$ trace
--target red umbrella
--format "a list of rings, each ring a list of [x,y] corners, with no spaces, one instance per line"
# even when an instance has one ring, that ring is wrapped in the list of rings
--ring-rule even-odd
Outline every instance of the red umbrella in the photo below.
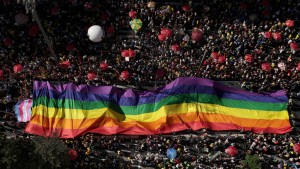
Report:
[[[3,42],[4,46],[9,47],[12,45],[13,41],[12,39],[8,38],[4,39]]]
[[[194,29],[192,33],[192,37],[191,35],[192,40],[197,41],[197,42],[201,40],[203,36],[202,30],[201,32],[199,29]]]
[[[164,34],[159,34],[158,37],[159,41],[165,41],[166,39],[166,35]]]
[[[129,72],[125,70],[126,71],[122,71],[120,76],[123,80],[127,80],[129,77]]]
[[[3,70],[0,69],[0,78],[4,76],[4,74]]]
[[[233,156],[234,156],[238,153],[237,149],[233,146],[229,146],[226,150],[225,148],[225,151],[228,155]]]
[[[180,46],[177,44],[173,44],[171,47],[171,48],[174,52],[178,52],[180,50]]]
[[[212,51],[211,56],[214,60],[218,60],[219,56],[218,52],[213,52]]]
[[[102,62],[101,61],[100,66],[101,71],[106,71],[108,68],[108,64],[104,62]]]
[[[131,18],[135,18],[137,16],[137,12],[133,10],[132,9],[129,13],[129,17]]]
[[[88,80],[94,80],[95,79],[97,75],[96,76],[96,72],[92,71],[88,72],[87,76]]]
[[[165,72],[163,71],[165,70],[159,68],[155,71],[155,75],[159,78],[165,77],[164,76]]]
[[[272,34],[274,39],[274,40],[278,41],[281,40],[282,36],[280,32],[277,32]]]
[[[261,66],[262,70],[266,71],[270,71],[271,69],[271,67],[269,63],[263,63]]]
[[[53,6],[51,9],[51,15],[57,15],[59,11],[59,10],[58,6]]]
[[[182,8],[182,10],[186,12],[190,11],[190,6],[186,4],[187,5],[183,5]]]
[[[265,32],[264,35],[264,37],[269,39],[272,38],[272,33],[268,31],[269,32]]]
[[[287,27],[293,27],[294,25],[294,21],[292,20],[286,20],[286,22],[285,23]]]
[[[68,44],[66,47],[67,52],[68,51],[71,51],[75,49],[75,46],[72,44]]]
[[[71,161],[72,159],[72,161],[76,159],[78,155],[76,151],[72,149],[70,150],[69,150],[68,154],[70,158]]]
[[[221,63],[225,63],[226,61],[226,57],[224,55],[220,55],[218,59],[218,62]]]
[[[109,34],[113,34],[115,31],[114,25],[113,27],[112,25],[106,28],[106,32]]]
[[[64,61],[59,65],[63,68],[69,68],[70,66],[71,65],[69,60],[65,61]]]
[[[133,50],[129,49],[128,52],[128,56],[131,57],[135,57],[136,56],[136,52]]]
[[[298,50],[298,46],[297,43],[292,42],[291,44],[290,42],[290,46],[291,50],[295,50],[294,51]]]
[[[32,24],[29,29],[29,36],[33,36],[34,37],[38,35],[40,31],[40,30],[37,24]]]
[[[250,63],[253,62],[253,59],[251,54],[246,54],[244,58],[246,62]]]
[[[124,50],[121,52],[121,56],[124,57],[129,57],[129,53],[128,50]]]
[[[294,152],[299,153],[300,153],[300,144],[299,143],[295,143],[297,144],[294,144],[293,148]]]
[[[13,66],[13,71],[16,73],[21,72],[23,70],[23,66],[21,64],[17,64]]]

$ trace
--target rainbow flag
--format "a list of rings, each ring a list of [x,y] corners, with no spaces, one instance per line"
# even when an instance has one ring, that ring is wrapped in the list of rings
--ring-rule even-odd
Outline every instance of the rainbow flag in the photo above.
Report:
[[[152,91],[136,91],[132,89],[122,89],[111,86],[94,86],[69,84],[53,85],[48,82],[34,81],[32,116],[30,123],[26,126],[26,131],[30,133],[45,136],[52,136],[54,133],[57,137],[66,138],[72,138],[89,132],[107,135],[119,134],[138,135],[149,135],[154,134],[167,133],[189,129],[196,130],[203,128],[219,131],[224,130],[249,130],[258,133],[262,132],[282,134],[291,131],[287,109],[287,104],[288,98],[282,90],[275,93],[264,95],[229,87],[207,79],[187,77],[183,77]]]

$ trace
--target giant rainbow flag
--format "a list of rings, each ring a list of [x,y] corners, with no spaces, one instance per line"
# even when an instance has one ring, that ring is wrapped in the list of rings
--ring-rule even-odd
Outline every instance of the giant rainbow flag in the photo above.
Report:
[[[138,135],[149,135],[154,134],[167,133],[189,129],[196,130],[203,128],[219,131],[222,130],[250,130],[257,133],[262,132],[282,134],[291,131],[287,109],[287,97],[283,91],[279,91],[275,93],[264,95],[229,87],[207,79],[186,77],[179,78],[168,84],[152,91],[136,91],[132,89],[122,89],[112,86],[95,86],[68,84],[53,85],[48,82],[38,81],[34,81],[33,98],[32,117],[25,130],[30,133],[45,136],[52,136],[54,133],[57,137],[66,138],[72,138],[89,132],[107,135],[119,134]]]

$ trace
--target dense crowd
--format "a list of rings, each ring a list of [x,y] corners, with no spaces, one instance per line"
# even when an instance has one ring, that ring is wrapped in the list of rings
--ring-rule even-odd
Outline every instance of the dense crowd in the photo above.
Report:
[[[300,3],[295,0],[264,0],[234,1],[216,0],[188,1],[157,1],[154,9],[148,8],[148,1],[142,0],[104,0],[100,2],[93,0],[88,1],[70,0],[57,0],[38,3],[36,9],[42,25],[52,44],[56,56],[53,56],[35,20],[31,15],[26,13],[23,5],[10,1],[0,1],[0,73],[0,101],[1,111],[12,112],[13,97],[28,98],[31,94],[33,80],[47,80],[55,82],[65,82],[84,83],[94,85],[114,85],[119,84],[132,85],[142,89],[146,86],[162,85],[170,82],[178,77],[190,76],[206,78],[219,81],[238,81],[243,89],[259,92],[265,92],[283,89],[289,93],[300,89],[300,65],[299,50],[291,48],[290,43],[299,44],[300,33],[299,28]],[[222,135],[215,134],[211,135],[206,132],[201,132],[196,134],[180,135],[167,135],[149,136],[145,138],[123,137],[116,136],[110,137],[89,134],[76,139],[66,140],[67,145],[78,152],[78,158],[72,162],[72,168],[132,168],[136,167],[171,168],[224,168],[243,167],[242,161],[246,154],[257,154],[264,168],[287,168],[293,163],[299,167],[300,163],[299,155],[292,150],[293,144],[300,142],[298,137],[287,135],[255,134],[250,133]],[[22,129],[24,124],[17,123],[13,113],[0,114],[0,129],[4,131],[4,126],[9,126],[12,132]],[[105,31],[105,36],[101,42],[95,43],[90,41],[87,35],[87,29],[93,25],[100,25]],[[132,10],[137,12],[136,18],[142,19],[143,27],[137,31],[132,30],[129,23],[132,19],[127,14]],[[158,38],[162,28],[167,28],[173,31],[172,36],[161,42]],[[136,55],[127,62],[121,54],[122,50],[135,50]],[[178,154],[177,159],[171,160],[166,157],[167,148],[175,148]],[[237,147],[239,153],[235,156],[230,156],[224,152],[226,148],[231,145]],[[197,29],[204,33],[200,41],[192,40],[192,32]],[[19,24],[16,20],[17,14],[26,14],[28,21]],[[129,71],[130,77],[125,79],[119,76],[123,70]],[[266,36],[266,32],[273,34],[280,33],[281,37],[277,39]],[[100,65],[103,61],[109,65],[108,70],[101,70]],[[296,24],[291,27],[286,26],[285,20],[293,20]],[[96,73],[96,78],[88,79],[87,74],[92,71]],[[19,63],[23,68],[19,71],[14,71],[13,67]],[[173,44],[179,44],[179,50],[174,52],[171,48]],[[213,57],[213,52],[225,58],[223,60]],[[219,151],[223,152],[212,160],[211,156]],[[70,66],[63,66],[63,61],[69,61]],[[190,9],[184,10],[183,5],[189,5]]]

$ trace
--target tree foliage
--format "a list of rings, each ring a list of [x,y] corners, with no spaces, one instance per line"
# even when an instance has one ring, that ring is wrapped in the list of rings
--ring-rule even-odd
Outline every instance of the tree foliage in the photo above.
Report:
[[[246,168],[251,169],[261,169],[262,167],[262,163],[261,163],[257,154],[253,155],[249,154],[247,154],[245,158],[246,159],[242,161],[243,164]]]

